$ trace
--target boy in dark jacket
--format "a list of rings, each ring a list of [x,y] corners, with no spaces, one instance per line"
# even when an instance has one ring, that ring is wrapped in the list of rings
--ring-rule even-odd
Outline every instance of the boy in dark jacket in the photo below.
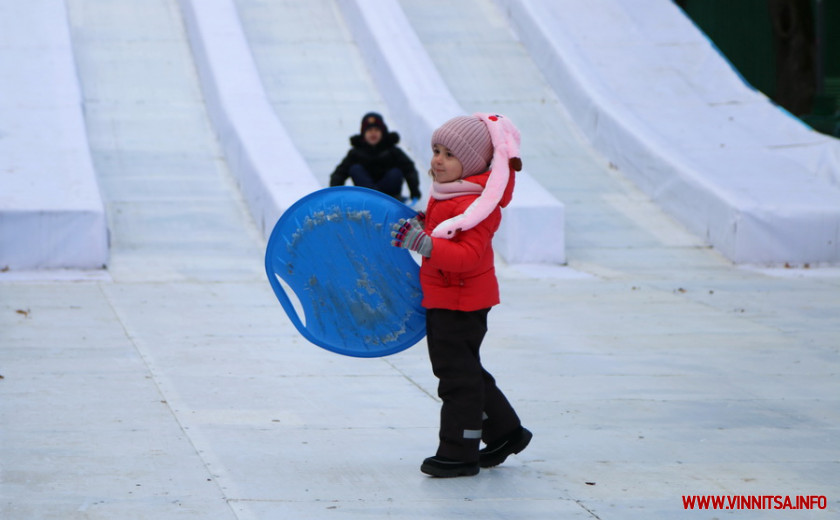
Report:
[[[374,112],[363,115],[360,134],[354,135],[350,138],[351,148],[345,157],[330,176],[330,186],[343,186],[348,177],[352,178],[354,185],[380,191],[402,201],[401,192],[403,179],[407,183],[411,199],[419,200],[421,196],[418,175],[413,162],[397,145],[399,141],[398,133],[389,131],[381,115]]]

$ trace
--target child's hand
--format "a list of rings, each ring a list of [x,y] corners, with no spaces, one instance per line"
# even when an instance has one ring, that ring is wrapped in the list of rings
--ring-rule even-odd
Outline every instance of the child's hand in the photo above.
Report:
[[[431,237],[426,234],[419,219],[422,215],[423,219],[426,215],[421,214],[408,220],[402,218],[396,223],[392,225],[392,231],[391,236],[395,239],[390,242],[394,247],[401,247],[415,251],[425,257],[430,257],[433,243]]]

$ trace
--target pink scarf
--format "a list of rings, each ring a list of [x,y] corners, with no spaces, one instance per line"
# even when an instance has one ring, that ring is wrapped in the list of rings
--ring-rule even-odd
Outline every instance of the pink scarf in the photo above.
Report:
[[[453,181],[445,183],[433,182],[431,192],[431,196],[437,200],[446,200],[465,195],[479,195],[485,190],[483,186],[461,179]]]

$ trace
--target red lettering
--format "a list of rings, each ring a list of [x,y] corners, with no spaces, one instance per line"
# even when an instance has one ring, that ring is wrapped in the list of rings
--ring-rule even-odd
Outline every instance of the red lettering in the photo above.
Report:
[[[796,509],[811,509],[810,500],[813,497],[807,496],[796,496]]]
[[[810,510],[816,508],[827,509],[827,498],[823,495],[798,495],[794,496],[770,495],[682,495],[683,509],[725,509],[729,510],[740,509],[787,509],[791,510],[806,509]]]

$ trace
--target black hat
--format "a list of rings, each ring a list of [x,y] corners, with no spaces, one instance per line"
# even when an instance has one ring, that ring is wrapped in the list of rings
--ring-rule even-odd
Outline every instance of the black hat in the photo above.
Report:
[[[379,113],[373,112],[369,112],[363,116],[361,123],[361,134],[364,135],[367,129],[372,127],[376,127],[380,129],[383,134],[388,134],[388,129],[383,118]]]

